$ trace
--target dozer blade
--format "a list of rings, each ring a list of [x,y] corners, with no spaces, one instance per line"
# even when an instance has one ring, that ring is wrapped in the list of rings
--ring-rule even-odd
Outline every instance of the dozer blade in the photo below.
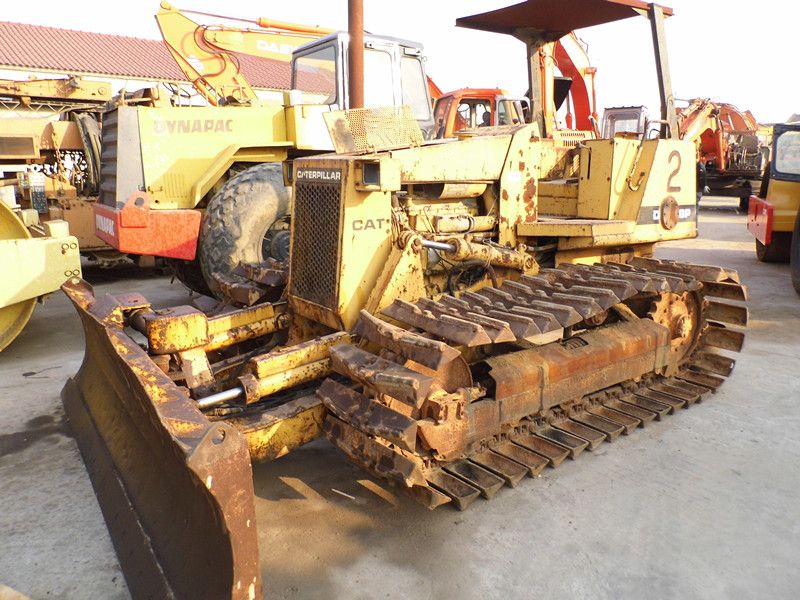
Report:
[[[80,371],[68,381],[62,393],[65,409],[98,498],[131,593],[136,598],[262,598],[259,566],[251,463],[245,438],[233,427],[223,422],[209,422],[193,401],[156,367],[150,357],[123,332],[123,312],[137,308],[143,299],[137,295],[95,299],[89,286],[84,283],[67,283],[63,288],[78,310],[85,330],[86,352]]]

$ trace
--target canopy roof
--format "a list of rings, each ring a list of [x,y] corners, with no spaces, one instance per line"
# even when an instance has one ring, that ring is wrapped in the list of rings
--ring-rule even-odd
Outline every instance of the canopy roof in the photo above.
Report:
[[[649,9],[650,3],[640,0],[528,0],[517,4],[484,13],[460,18],[456,20],[456,26],[511,35],[520,37],[520,33],[531,30],[547,32],[545,36],[556,39],[573,30],[621,20],[640,15],[640,11]],[[672,16],[673,10],[668,7],[662,7],[665,16]]]

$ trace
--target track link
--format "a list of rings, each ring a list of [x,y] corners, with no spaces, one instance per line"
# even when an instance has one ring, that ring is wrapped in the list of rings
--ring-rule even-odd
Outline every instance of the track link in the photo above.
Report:
[[[362,347],[336,346],[331,351],[333,369],[346,379],[328,379],[318,392],[329,411],[325,425],[326,435],[357,464],[380,476],[401,483],[416,499],[431,508],[449,503],[463,510],[479,497],[490,499],[503,487],[514,487],[526,476],[534,477],[607,442],[687,408],[715,392],[732,370],[736,361],[721,352],[740,352],[747,322],[746,291],[735,272],[716,267],[637,257],[627,264],[568,265],[476,292],[411,303],[397,300],[382,312],[392,323],[364,312],[354,332],[363,339]],[[600,325],[615,310],[623,321],[642,321],[627,306],[659,301],[663,298],[688,299],[700,308],[690,329],[668,303],[649,314],[672,331],[673,351],[681,353],[665,368],[641,372],[620,370],[628,375],[607,385],[522,414],[499,415],[506,409],[475,393],[471,378],[473,373],[461,357],[475,350],[491,350],[506,342],[519,348],[554,347],[580,352],[583,337],[571,337],[572,330]],[[437,447],[435,425],[453,439]],[[613,356],[597,369],[615,366]],[[457,426],[466,418],[468,431]],[[462,411],[457,417],[447,411]]]

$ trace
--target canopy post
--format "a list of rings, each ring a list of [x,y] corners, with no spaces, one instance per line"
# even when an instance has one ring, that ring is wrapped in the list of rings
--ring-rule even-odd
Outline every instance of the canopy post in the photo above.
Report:
[[[651,3],[648,9],[648,17],[650,21],[655,56],[661,107],[661,118],[663,122],[661,128],[661,137],[677,139],[679,135],[674,95],[673,95],[664,28],[664,9],[659,5]]]
[[[531,116],[531,122],[537,124],[541,136],[546,137],[548,132],[545,121],[544,108],[544,97],[542,85],[542,73],[540,55],[541,42],[537,40],[526,42],[526,48],[528,64],[529,95]]]

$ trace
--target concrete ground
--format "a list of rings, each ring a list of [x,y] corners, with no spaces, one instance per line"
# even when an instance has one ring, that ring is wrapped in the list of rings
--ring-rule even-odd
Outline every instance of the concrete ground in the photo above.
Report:
[[[796,598],[800,587],[800,376],[800,299],[790,285],[788,266],[756,263],[751,239],[731,200],[703,200],[699,239],[661,245],[658,256],[736,268],[750,288],[751,322],[745,347],[732,377],[719,393],[697,406],[602,447],[599,451],[501,492],[492,502],[479,501],[463,514],[446,508],[429,512],[405,497],[381,489],[325,441],[318,441],[276,462],[254,467],[265,596],[269,598],[476,598]],[[0,582],[34,598],[109,599],[130,597],[75,442],[65,427],[59,393],[66,378],[79,368],[83,345],[80,325],[65,297],[59,294],[39,306],[28,329],[0,358]],[[138,290],[159,305],[184,301],[185,291],[164,277],[102,278],[93,273],[99,292]]]

